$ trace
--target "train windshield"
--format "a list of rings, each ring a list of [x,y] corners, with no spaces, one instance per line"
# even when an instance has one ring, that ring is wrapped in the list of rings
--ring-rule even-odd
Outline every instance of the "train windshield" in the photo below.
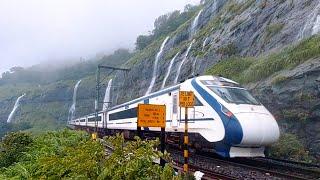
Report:
[[[207,87],[224,100],[229,103],[242,104],[260,105],[260,104],[247,90],[238,88],[230,87],[209,86],[208,86]]]

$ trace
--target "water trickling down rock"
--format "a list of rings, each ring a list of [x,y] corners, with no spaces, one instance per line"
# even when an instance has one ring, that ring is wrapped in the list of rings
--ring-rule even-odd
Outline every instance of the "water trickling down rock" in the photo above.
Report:
[[[187,57],[189,53],[190,49],[191,51],[192,46],[195,41],[195,39],[193,39],[188,48],[186,53],[185,54],[184,58],[183,59],[179,65],[177,72],[177,74],[174,81],[174,84],[177,84],[178,80],[181,70],[182,66],[187,59]]]
[[[146,95],[148,95],[152,90],[153,86],[154,86],[157,75],[158,63],[158,62],[162,55],[163,50],[167,41],[168,41],[169,37],[169,35],[163,42],[158,53],[157,54],[155,59],[154,66],[153,70],[152,79],[148,88],[145,94]]]
[[[162,84],[161,88],[162,90],[165,86],[167,80],[169,76],[174,62],[177,57],[180,53],[179,51],[171,60],[169,66],[165,77]]]
[[[191,28],[191,37],[195,35],[197,31],[198,24],[199,18],[203,10],[200,10],[199,12],[192,23]]]
[[[7,123],[11,123],[14,115],[20,105],[20,100],[27,94],[25,94],[21,95],[20,97],[18,97],[16,101],[13,109],[9,115],[7,121]]]
[[[107,86],[104,99],[103,104],[103,110],[107,110],[109,107],[111,103],[110,101],[111,99],[111,91],[112,83],[112,79],[110,79]]]
[[[319,5],[317,5],[309,16],[308,15],[307,21],[298,35],[298,39],[301,40],[306,37],[316,34],[320,32],[320,0],[318,4]]]
[[[77,91],[79,86],[81,82],[81,80],[79,80],[76,84],[74,88],[73,97],[73,102],[69,110],[69,112],[68,121],[69,121],[73,119],[74,119],[75,115],[76,103]]]

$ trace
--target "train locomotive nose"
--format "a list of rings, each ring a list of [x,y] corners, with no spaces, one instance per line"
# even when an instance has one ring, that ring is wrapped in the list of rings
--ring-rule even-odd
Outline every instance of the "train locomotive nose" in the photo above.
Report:
[[[279,133],[279,128],[277,123],[273,116],[271,114],[257,113],[237,113],[235,115],[239,121],[240,122],[243,133],[243,137],[241,141],[240,146],[263,146],[270,145],[276,142],[279,138],[280,132]]]

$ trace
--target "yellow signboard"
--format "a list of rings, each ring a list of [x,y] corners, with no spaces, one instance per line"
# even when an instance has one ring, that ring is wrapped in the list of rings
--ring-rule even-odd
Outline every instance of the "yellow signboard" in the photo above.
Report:
[[[182,107],[194,107],[195,97],[193,92],[191,91],[180,91],[179,94],[179,106]]]
[[[143,104],[139,104],[138,107],[138,126],[141,127],[158,127],[165,128],[166,124],[166,106],[164,105]]]

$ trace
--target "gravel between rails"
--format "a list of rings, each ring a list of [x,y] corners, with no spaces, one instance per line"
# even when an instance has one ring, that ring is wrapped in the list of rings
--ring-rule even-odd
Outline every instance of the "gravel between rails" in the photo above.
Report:
[[[277,166],[271,163],[269,164],[271,168],[266,168],[257,164],[247,164],[244,162],[239,162],[238,160],[222,159],[216,158],[209,156],[200,155],[192,153],[189,158],[189,164],[195,169],[201,170],[205,170],[209,171],[213,173],[217,173],[225,175],[227,177],[231,177],[237,179],[318,179],[318,177],[313,174],[309,174],[308,172],[302,173],[292,172],[286,165],[281,168],[272,166]],[[184,159],[183,160],[182,152],[177,150],[169,149],[168,151],[172,156],[174,161],[182,164]]]

